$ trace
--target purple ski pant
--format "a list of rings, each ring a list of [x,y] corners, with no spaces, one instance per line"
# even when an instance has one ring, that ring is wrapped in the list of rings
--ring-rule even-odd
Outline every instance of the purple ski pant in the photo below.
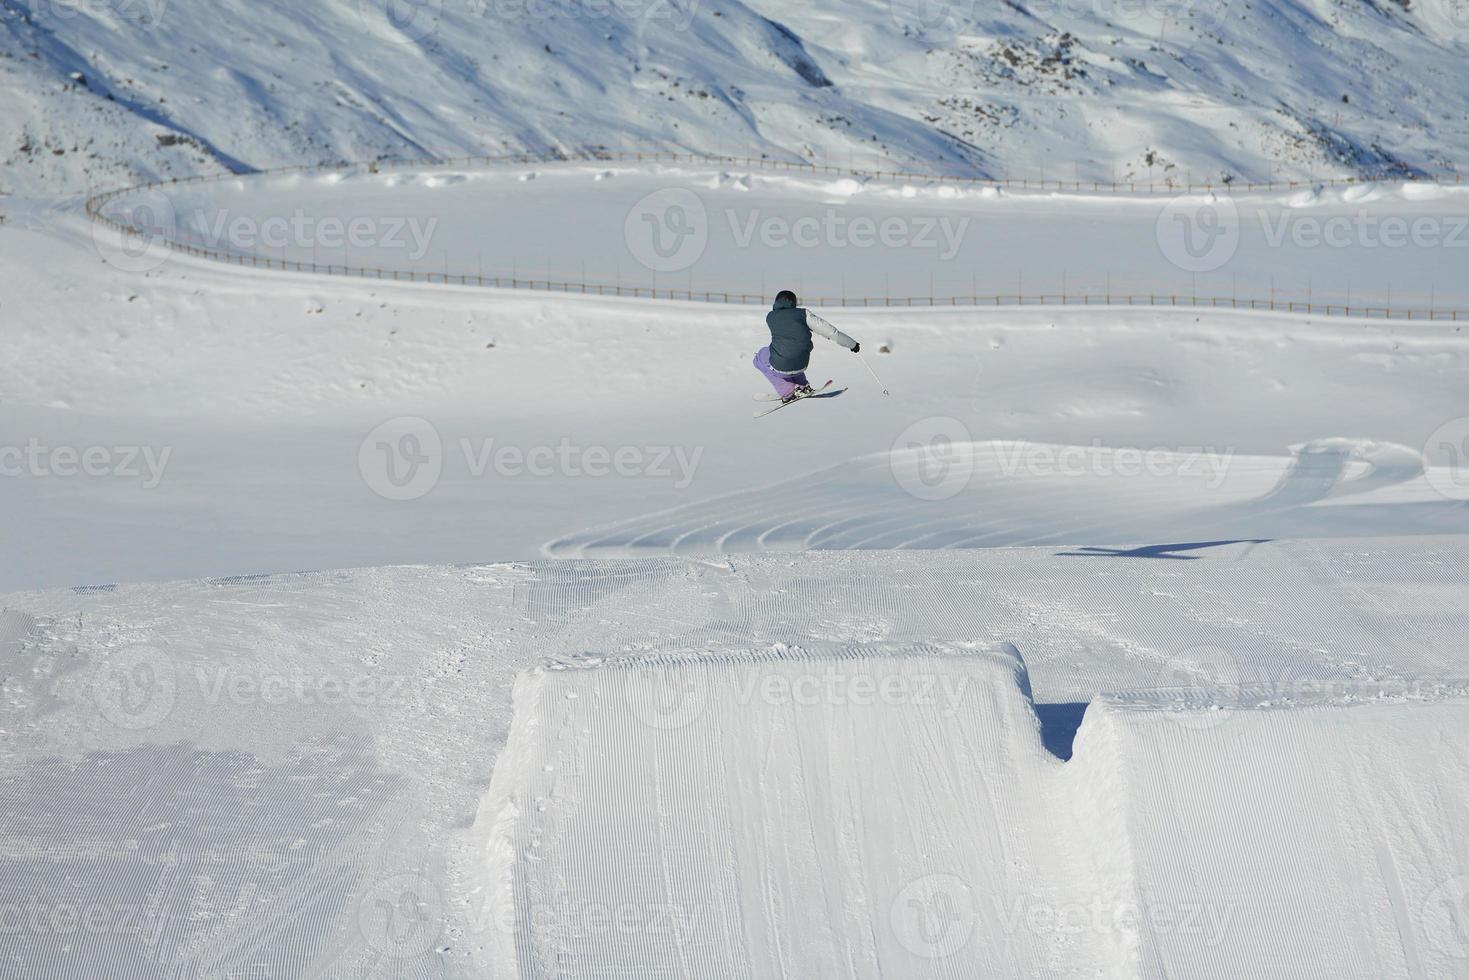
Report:
[[[787,374],[773,368],[770,361],[770,350],[768,346],[760,349],[755,356],[753,364],[771,384],[780,397],[785,398],[792,394],[798,386],[808,384],[804,370]]]

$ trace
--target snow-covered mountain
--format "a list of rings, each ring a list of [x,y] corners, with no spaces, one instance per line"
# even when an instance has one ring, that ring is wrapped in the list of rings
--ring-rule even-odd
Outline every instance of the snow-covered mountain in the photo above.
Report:
[[[1461,71],[1469,48],[1469,0],[801,0],[216,0],[0,0],[0,193],[67,193],[129,180],[339,159],[652,147],[920,166],[1000,176],[1100,179],[1173,176],[1248,177],[1449,170],[1469,157],[1469,92]]]

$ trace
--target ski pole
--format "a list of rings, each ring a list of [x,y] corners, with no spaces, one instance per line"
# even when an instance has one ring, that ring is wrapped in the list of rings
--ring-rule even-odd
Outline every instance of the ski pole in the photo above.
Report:
[[[881,388],[885,396],[891,395],[889,391],[883,384],[860,351],[857,351],[859,358]]]

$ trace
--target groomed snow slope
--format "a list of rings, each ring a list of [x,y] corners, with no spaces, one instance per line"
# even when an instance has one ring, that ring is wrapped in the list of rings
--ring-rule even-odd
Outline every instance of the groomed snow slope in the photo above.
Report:
[[[1109,963],[1096,948],[1062,953],[1055,937],[1007,933],[996,911],[1040,888],[1069,902],[1076,825],[1054,783],[1061,764],[1045,755],[1019,657],[1012,650],[962,655],[902,648],[805,657],[775,653],[678,658],[531,673],[517,686],[515,722],[491,791],[487,817],[503,836],[490,841],[490,879],[512,903],[515,932],[488,934],[495,975],[528,977],[697,976],[904,977],[934,975],[935,960],[948,960],[943,977],[1055,976],[1060,961]],[[954,913],[971,918],[946,935],[930,933],[921,905],[944,899],[957,902]],[[597,929],[590,918],[598,908],[647,913],[637,928]],[[962,882],[965,894],[940,894]]]
[[[1311,0],[997,3],[864,0],[813,3],[790,0],[628,0],[612,4],[579,0],[319,0],[308,5],[279,0],[5,0],[0,5],[0,193],[71,192],[152,177],[345,159],[656,146],[844,162],[855,159],[1013,176],[1111,179],[1340,174],[1445,169],[1469,158],[1469,102],[1459,81],[1469,30],[1465,0]]]
[[[964,814],[931,810],[952,845],[924,855],[982,879],[1031,884],[1013,951],[1050,970],[1212,968],[1225,961],[1158,927],[1132,944],[1046,924],[1067,894],[1165,891],[1171,904],[1236,902],[1252,939],[1282,887],[1252,858],[1232,878],[1211,862],[1240,839],[1170,798],[1177,786],[1132,766],[1131,724],[1174,766],[1249,758],[1319,795],[1279,814],[1282,829],[1323,808],[1320,781],[1290,777],[1349,742],[1364,767],[1383,757],[1405,816],[1341,794],[1342,853],[1314,850],[1312,833],[1261,839],[1292,850],[1279,863],[1323,890],[1285,921],[1311,924],[1319,903],[1361,900],[1371,922],[1349,951],[1435,979],[1462,974],[1463,788],[1422,744],[1459,759],[1469,570],[1463,461],[1465,344],[1456,324],[1363,322],[1189,311],[1007,309],[843,312],[895,394],[885,399],[839,350],[818,355],[854,387],[839,401],[749,420],[760,311],[263,274],[180,259],[134,274],[105,262],[74,206],[24,202],[0,231],[5,358],[0,360],[4,588],[54,589],[0,597],[0,974],[65,978],[244,975],[481,978],[503,910],[496,887],[534,873],[538,849],[486,852],[540,810],[502,811],[513,765],[491,793],[492,772],[512,727],[511,686],[527,667],[604,684],[594,660],[861,662],[841,652],[854,645],[882,659],[929,647],[986,678],[975,719],[892,712],[853,734],[875,753],[905,746],[910,768],[889,767],[890,786],[942,798],[920,775],[973,777]],[[825,471],[828,505],[911,523],[885,543],[912,541],[932,487],[965,484],[935,515],[992,543],[1055,542],[1039,548],[657,557],[666,541],[630,560],[448,565],[536,555],[545,541],[673,510],[686,525],[745,516],[685,508],[766,488],[771,506],[791,509],[799,476]],[[864,774],[818,766],[821,725],[735,726],[717,734],[761,800],[798,814],[808,798],[894,830],[888,843],[920,849],[895,813],[859,808]],[[952,831],[991,818],[978,802],[1004,795],[980,777],[991,762],[1017,775],[1033,764],[1077,817],[1016,797],[1038,829],[1077,825],[1104,840],[1056,834],[1024,869],[980,847],[1010,839]],[[1204,744],[1119,719],[1114,766],[1082,717],[1100,693],[1139,690],[1168,716],[1219,722],[1218,702],[1301,720],[1256,744],[1220,728]],[[568,797],[597,782],[606,744],[571,726],[518,752],[555,751]],[[1114,468],[1120,452],[1203,461],[1231,450],[1237,467],[1214,489],[1180,468],[1130,477]],[[1082,476],[1035,457],[1000,481],[967,446],[1081,447]],[[779,860],[815,854],[785,821],[744,850],[785,870],[771,881],[803,895],[816,883]],[[670,795],[667,809],[630,805],[613,847],[692,815],[737,811]],[[905,936],[942,944],[958,895],[924,885]],[[1011,663],[1002,687],[982,654],[1008,642],[1025,655],[1036,701],[1030,719]],[[1243,510],[1277,540],[1217,540],[1207,517]],[[1318,716],[1286,709],[1322,687],[1376,705]],[[771,888],[760,910],[773,931],[815,913]],[[588,474],[586,452],[629,450],[645,465],[631,474]],[[927,735],[968,736],[977,767],[958,774]],[[1157,839],[1198,843],[1202,886]],[[625,846],[611,854],[672,870],[690,853],[672,836],[664,863]],[[833,930],[832,946],[894,950],[894,939]],[[525,470],[526,452],[578,451],[548,473]],[[1271,939],[1279,963],[1298,963],[1312,941]],[[1321,719],[1365,727],[1361,743],[1313,728]],[[1247,786],[1199,799],[1268,805]],[[1321,748],[1315,757],[1281,760],[1284,737]],[[846,800],[814,795],[821,778],[854,788]],[[767,759],[752,753],[795,735],[798,750]],[[348,565],[413,560],[437,566],[343,570]],[[1362,837],[1386,842],[1364,866]],[[1383,537],[1340,538],[1353,524]],[[102,473],[75,470],[101,452]]]
[[[1186,559],[1194,549],[1288,537],[1454,534],[1464,532],[1466,497],[1447,497],[1435,488],[1453,486],[1455,477],[1448,467],[1425,468],[1421,453],[1406,446],[1330,438],[1297,447],[1290,458],[1237,456],[1227,450],[1201,449],[1185,452],[1001,442],[975,443],[963,422],[945,418],[927,423],[887,452],[859,458],[819,472],[558,539],[546,547],[552,557],[600,557],[658,553],[687,555],[825,549],[957,548],[1070,543],[1086,538],[1149,543],[1131,548],[1085,544],[1068,553],[1079,555],[1115,553]]]
[[[1469,187],[1408,182],[1234,194],[1199,191],[1186,196],[1008,191],[927,181],[813,175],[735,166],[582,163],[373,171],[362,168],[164,186],[107,200],[102,213],[127,225],[160,226],[170,240],[240,258],[382,270],[381,274],[485,277],[766,297],[781,283],[816,301],[853,306],[912,298],[1068,296],[1071,303],[1129,296],[1234,298],[1351,307],[1469,310],[1469,288],[1461,274],[1469,248]],[[361,233],[330,235],[332,221],[363,228]]]
[[[1336,704],[1327,690],[1286,704],[1258,692],[1180,709],[1159,692],[1122,705],[1108,698],[1093,704],[1076,743],[1077,761],[1105,769],[1124,818],[1137,900],[1162,914],[1140,933],[1140,975],[1148,978],[1248,976],[1267,980],[1325,977],[1383,980],[1469,977],[1469,920],[1464,916],[1469,892],[1469,701],[1375,704],[1373,691],[1360,691]]]
[[[1469,857],[1469,701],[1277,707],[1266,704],[1185,705],[1163,690],[1127,707],[1106,700],[1092,707],[1067,766],[1046,754],[1019,652],[867,647],[814,657],[788,652],[649,658],[533,671],[516,686],[516,718],[480,821],[490,832],[482,899],[496,911],[481,936],[493,975],[566,978],[619,976],[1107,978],[1324,977],[1355,980],[1469,977],[1456,901],[1469,889],[1461,870]]]
[[[141,272],[117,263],[74,208],[28,206],[0,229],[5,359],[0,359],[1,504],[10,515],[0,589],[278,572],[283,569],[538,557],[553,540],[555,554],[649,554],[768,547],[1051,543],[1118,550],[1256,537],[1469,532],[1461,432],[1468,351],[1460,323],[1371,321],[1165,308],[846,309],[828,314],[857,338],[893,395],[885,398],[854,357],[825,344],[812,369],[851,387],[838,401],[799,406],[753,423],[750,395],[765,385],[749,363],[766,336],[760,309],[266,273],[173,255]],[[592,213],[611,184],[580,175],[562,205]],[[1076,221],[1107,227],[1127,210],[1088,215],[1062,201],[1055,206],[1058,237]],[[55,449],[103,454],[100,476],[56,466]],[[1113,265],[1157,267],[1157,252],[1109,255]],[[332,207],[334,186],[319,184],[326,214],[353,216]],[[803,255],[785,255],[773,273],[800,268]],[[415,203],[451,212],[435,194],[418,194]],[[810,204],[812,187],[795,187],[790,200]]]
[[[1463,538],[1289,542],[1210,549],[1193,561],[1068,557],[1050,549],[741,556],[721,561],[572,561],[324,572],[6,595],[0,602],[3,722],[0,726],[0,962],[14,976],[120,976],[266,974],[484,978],[483,949],[468,937],[506,920],[487,882],[489,840],[512,827],[487,818],[527,770],[511,766],[491,794],[491,775],[512,728],[511,692],[518,672],[551,664],[547,681],[581,697],[543,706],[597,730],[629,714],[619,686],[592,711],[591,688],[628,673],[588,670],[598,660],[665,665],[704,655],[780,664],[796,654],[827,664],[855,645],[882,655],[935,647],[985,684],[964,690],[1004,722],[973,720],[971,760],[1004,758],[1013,769],[996,782],[951,788],[1005,802],[1027,760],[1072,799],[1125,801],[1190,790],[1200,775],[1189,766],[1227,759],[1206,813],[1150,802],[1145,810],[1081,822],[1199,844],[1174,856],[1221,876],[1198,880],[1139,841],[1128,867],[1171,902],[1236,902],[1240,929],[1257,929],[1263,891],[1211,891],[1213,882],[1237,886],[1202,849],[1255,843],[1228,835],[1238,799],[1281,822],[1305,811],[1364,830],[1341,841],[1364,876],[1355,897],[1377,900],[1377,864],[1360,865],[1362,847],[1390,849],[1409,905],[1368,905],[1377,939],[1403,908],[1429,977],[1461,977],[1469,937],[1452,903],[1462,897],[1463,787],[1433,781],[1459,778],[1463,721],[1354,708],[1279,722],[1290,711],[1208,712],[1244,687],[1247,708],[1353,698],[1419,710],[1464,690],[1462,638],[1469,625],[1469,546]],[[844,779],[860,793],[864,775],[818,766],[821,706],[801,717],[770,706],[748,730],[725,729],[730,767],[811,779]],[[571,726],[534,729],[518,751],[571,759],[554,774],[529,773],[585,800],[615,745]],[[1061,896],[1087,882],[1076,863],[1047,888],[1038,871],[1072,839],[1054,839],[1037,859],[1026,897],[1020,938],[1036,951],[1068,946],[1045,917]],[[1321,882],[1340,871],[1317,823],[1291,844],[1240,821],[1280,853],[1233,855],[1242,877],[1270,859]],[[1092,737],[1097,692],[1153,690],[1166,713],[1113,723],[1125,765],[1077,766],[1106,760],[1106,739]],[[625,804],[632,820],[600,855],[632,859],[651,828],[682,826],[673,802],[638,796]],[[981,769],[942,769],[949,747],[914,741],[893,782],[938,797],[948,788],[913,784],[916,772],[979,778]],[[971,722],[895,712],[865,718],[891,736],[964,732]],[[1362,792],[1301,799],[1358,772],[1392,789],[1386,814],[1361,808]],[[1029,663],[1039,737],[1013,677],[982,654],[1010,641]],[[988,868],[984,855],[933,848],[923,860]],[[1442,864],[1442,889],[1420,876],[1426,853]],[[1283,799],[1267,802],[1235,779],[1277,787]],[[492,859],[534,869],[536,848]],[[1209,735],[1167,723],[1172,716],[1204,719]],[[802,796],[761,796],[757,780],[749,796],[796,808]],[[1137,960],[1189,953],[1183,938]],[[819,910],[771,906],[774,922]],[[678,689],[646,692],[676,712]],[[1010,838],[969,836],[958,845],[979,848]],[[1175,771],[1152,774],[1152,750]],[[1095,882],[1126,881],[1104,866]],[[861,799],[815,798],[850,809]],[[1328,890],[1311,904],[1349,899]],[[887,748],[853,730],[875,754]],[[1066,817],[1038,813],[1041,828]]]

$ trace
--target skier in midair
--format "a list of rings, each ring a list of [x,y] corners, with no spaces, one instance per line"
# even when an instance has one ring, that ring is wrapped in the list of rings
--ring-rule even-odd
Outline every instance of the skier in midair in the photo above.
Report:
[[[810,311],[799,306],[796,293],[783,289],[776,297],[772,310],[765,317],[771,336],[771,343],[757,352],[753,364],[771,384],[783,403],[813,394],[805,374],[813,348],[812,333],[818,334],[856,353],[860,351],[860,344],[830,323]]]

